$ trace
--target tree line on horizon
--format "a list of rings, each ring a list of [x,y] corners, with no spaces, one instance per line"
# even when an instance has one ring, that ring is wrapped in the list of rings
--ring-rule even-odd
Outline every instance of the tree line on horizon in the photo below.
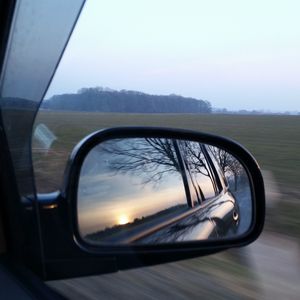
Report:
[[[106,88],[97,87],[95,88],[82,88],[76,93],[55,95],[43,102],[42,108],[52,110],[75,111],[98,112],[143,113],[212,113],[212,106],[210,102],[204,100],[172,94],[168,95],[153,95],[136,91],[124,90],[119,91]]]

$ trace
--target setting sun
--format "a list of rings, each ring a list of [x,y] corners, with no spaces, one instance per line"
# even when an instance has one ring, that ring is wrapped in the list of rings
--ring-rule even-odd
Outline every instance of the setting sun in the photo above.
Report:
[[[120,215],[118,218],[118,223],[119,225],[123,225],[129,223],[129,219],[128,216],[123,214],[124,215]]]

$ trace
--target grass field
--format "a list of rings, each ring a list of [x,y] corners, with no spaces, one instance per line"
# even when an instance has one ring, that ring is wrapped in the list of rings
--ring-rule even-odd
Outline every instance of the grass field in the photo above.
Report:
[[[276,217],[277,229],[291,232],[299,237],[300,227],[299,215],[300,207],[300,179],[300,116],[266,116],[222,115],[176,114],[118,114],[88,113],[56,112],[40,111],[35,124],[44,123],[59,138],[54,142],[52,150],[47,153],[42,153],[38,150],[34,151],[34,163],[37,182],[39,192],[49,192],[60,188],[67,158],[73,147],[84,137],[91,132],[107,127],[131,125],[139,125],[173,127],[189,129],[217,134],[231,138],[245,146],[255,157],[262,168],[271,171],[274,175],[284,198],[281,205],[272,215],[277,212],[282,212]],[[38,144],[33,145],[38,148]]]

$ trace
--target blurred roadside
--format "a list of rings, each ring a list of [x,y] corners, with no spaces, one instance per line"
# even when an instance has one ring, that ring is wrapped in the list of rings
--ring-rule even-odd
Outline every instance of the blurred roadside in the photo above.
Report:
[[[289,299],[299,299],[300,291],[300,259],[299,234],[297,227],[290,230],[291,225],[295,226],[296,216],[300,212],[295,210],[299,205],[296,199],[297,193],[288,197],[277,184],[272,173],[268,171],[263,171],[264,180],[266,188],[267,210],[266,226],[264,232],[258,240],[248,247],[237,249],[232,249],[219,254],[167,264],[104,275],[49,282],[50,286],[58,290],[71,299],[183,299]]]
[[[264,181],[266,198],[266,211],[269,212],[267,211],[271,208],[277,207],[275,206],[279,204],[281,197],[281,195],[278,184],[277,184],[272,172],[271,172],[267,170],[262,170],[262,173]]]
[[[266,219],[264,231],[265,233],[280,234],[286,237],[290,237],[297,240],[298,244],[300,244],[300,189],[296,190],[295,188],[287,187],[281,182],[277,183],[274,176],[272,172],[264,170],[262,171],[264,179],[266,196]]]

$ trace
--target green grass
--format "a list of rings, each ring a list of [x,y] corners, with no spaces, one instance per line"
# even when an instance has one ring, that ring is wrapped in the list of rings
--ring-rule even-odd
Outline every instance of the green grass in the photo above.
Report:
[[[272,171],[281,187],[288,189],[299,189],[300,159],[300,116],[252,116],[210,115],[188,114],[183,115],[169,114],[147,114],[143,115],[127,114],[78,113],[52,112],[40,112],[37,121],[45,124],[55,133],[58,138],[53,150],[57,152],[57,156],[60,161],[55,160],[54,163],[57,174],[60,178],[68,155],[72,149],[83,137],[92,132],[107,127],[131,125],[139,125],[173,127],[191,129],[199,131],[213,133],[231,138],[237,141],[246,147],[255,157],[263,169]],[[47,164],[51,162],[51,154],[47,158]]]

